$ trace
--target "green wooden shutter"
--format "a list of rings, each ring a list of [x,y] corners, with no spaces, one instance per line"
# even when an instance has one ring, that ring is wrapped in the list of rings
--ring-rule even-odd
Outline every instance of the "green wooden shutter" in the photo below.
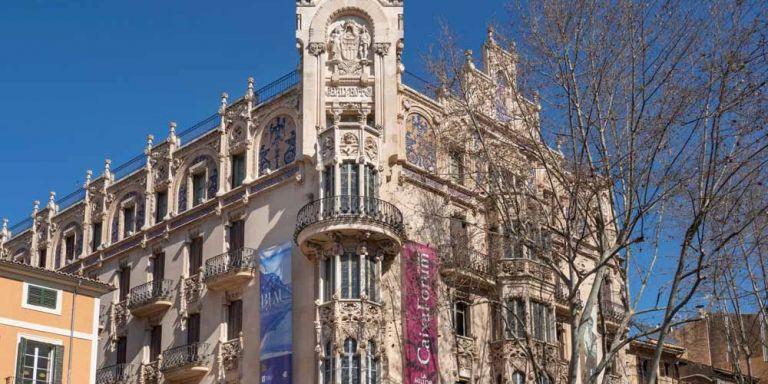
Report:
[[[25,355],[27,340],[24,338],[20,338],[17,355],[16,370],[16,377],[19,378],[23,377],[24,353]]]
[[[27,304],[37,306],[41,306],[43,301],[42,297],[43,295],[42,288],[35,286],[29,285],[27,295]]]
[[[64,346],[56,345],[54,351],[54,365],[53,380],[53,384],[62,384],[63,369],[64,351]]]
[[[56,309],[57,305],[57,292],[53,290],[42,289],[42,306],[53,309]]]

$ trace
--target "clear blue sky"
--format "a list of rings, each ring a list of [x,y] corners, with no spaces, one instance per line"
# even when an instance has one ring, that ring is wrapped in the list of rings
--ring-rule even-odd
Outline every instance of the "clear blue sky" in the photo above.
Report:
[[[92,168],[96,176],[102,171],[104,158],[111,158],[114,166],[140,153],[150,132],[159,140],[166,138],[168,121],[178,121],[179,131],[216,111],[222,90],[238,97],[245,91],[247,76],[254,76],[258,88],[295,68],[298,62],[294,28],[295,2],[286,0],[178,1],[6,0],[0,3],[0,159],[3,177],[0,183],[0,217],[10,218],[11,224],[29,216],[35,198],[45,202],[51,189],[61,197],[82,185],[86,169]],[[460,36],[462,45],[477,50],[484,39],[487,22],[506,18],[505,0],[481,0],[469,7],[466,1],[454,0],[439,1],[406,0],[406,41],[405,62],[408,69],[417,73],[423,72],[421,55],[440,36],[439,21],[444,20]]]

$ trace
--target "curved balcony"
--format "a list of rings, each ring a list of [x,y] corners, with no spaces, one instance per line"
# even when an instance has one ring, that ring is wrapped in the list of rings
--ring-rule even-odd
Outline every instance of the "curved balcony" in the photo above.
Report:
[[[611,300],[600,300],[600,309],[602,316],[606,323],[610,326],[616,326],[620,325],[622,321],[625,317],[627,313],[627,309],[623,303],[619,303]]]
[[[170,280],[161,280],[146,283],[131,289],[128,304],[128,308],[133,316],[140,317],[146,317],[163,312],[172,306],[172,300],[174,285],[174,281]]]
[[[206,261],[203,279],[208,288],[214,291],[232,290],[247,284],[253,278],[255,269],[257,265],[256,251],[249,248],[245,248],[237,250],[231,251],[212,258]]]
[[[162,353],[160,363],[160,370],[166,380],[173,382],[177,382],[189,380],[192,381],[196,378],[200,378],[209,372],[209,361],[210,355],[208,343],[194,343],[186,345],[172,348],[167,350]]]
[[[396,206],[390,203],[373,197],[353,196],[334,196],[313,201],[305,205],[298,213],[296,229],[294,235],[295,242],[301,247],[304,254],[313,254],[318,245],[333,241],[333,234],[348,235],[364,235],[369,241],[377,242],[382,249],[391,254],[397,253],[405,238],[405,228],[402,213]]]
[[[129,364],[118,364],[100,369],[96,371],[95,380],[96,384],[117,384],[126,383],[130,381],[132,377],[132,366]]]
[[[445,281],[456,286],[466,288],[492,288],[496,286],[495,279],[495,268],[489,256],[470,249],[448,249],[441,251],[440,264],[440,272]]]
[[[498,265],[496,269],[497,275],[500,279],[509,280],[521,280],[536,281],[554,288],[556,283],[555,278],[555,273],[547,263],[535,259],[523,258],[513,258],[511,259],[503,259],[499,260]]]

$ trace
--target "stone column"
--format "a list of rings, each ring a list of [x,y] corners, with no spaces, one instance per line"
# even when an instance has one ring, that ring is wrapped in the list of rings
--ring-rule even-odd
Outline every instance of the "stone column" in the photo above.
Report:
[[[147,137],[147,141],[145,149],[146,163],[145,168],[146,172],[145,176],[146,180],[145,184],[146,184],[144,195],[144,221],[141,228],[137,228],[137,231],[147,229],[153,225],[154,215],[156,207],[153,203],[154,189],[154,185],[152,171],[152,153],[154,136],[150,134]]]
[[[230,184],[227,182],[228,176],[230,172],[227,166],[229,164],[228,153],[228,138],[226,132],[226,114],[228,99],[228,93],[221,93],[221,105],[219,111],[220,118],[219,133],[219,144],[218,167],[219,171],[218,176],[218,190],[215,196],[220,196],[226,193],[229,189]],[[209,198],[213,198],[210,195]]]
[[[253,151],[255,138],[254,137],[255,132],[254,127],[255,124],[252,120],[252,110],[254,106],[254,77],[248,77],[248,88],[245,97],[247,102],[246,115],[246,141],[247,143],[245,153],[245,178],[243,182],[244,184],[248,184],[257,178],[254,167],[254,156]]]
[[[84,199],[83,201],[84,207],[83,211],[84,213],[82,229],[82,242],[80,258],[87,256],[92,250],[90,249],[92,242],[90,241],[92,229],[91,222],[91,215],[92,209],[90,201],[90,194],[89,187],[91,182],[92,174],[92,170],[86,170],[86,180],[83,185],[84,193]]]

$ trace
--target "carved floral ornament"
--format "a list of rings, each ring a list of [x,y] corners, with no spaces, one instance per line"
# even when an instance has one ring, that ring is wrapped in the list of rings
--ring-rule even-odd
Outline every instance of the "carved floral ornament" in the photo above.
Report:
[[[351,157],[356,157],[359,152],[359,139],[357,135],[353,133],[348,132],[343,135],[341,140],[340,147],[340,154],[344,156]]]

